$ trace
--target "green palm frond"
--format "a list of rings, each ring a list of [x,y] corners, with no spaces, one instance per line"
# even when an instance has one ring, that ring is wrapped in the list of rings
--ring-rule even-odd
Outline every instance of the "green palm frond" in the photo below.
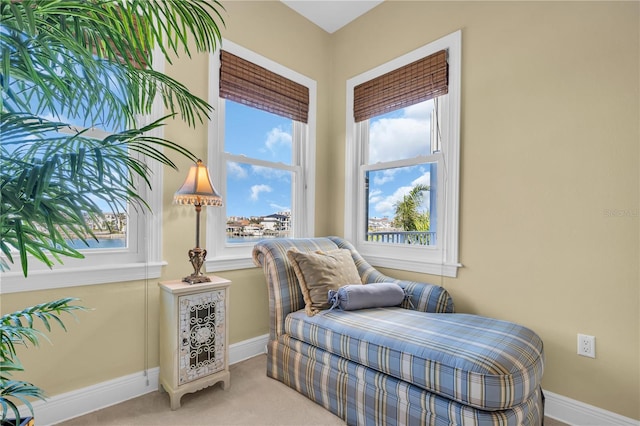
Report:
[[[175,115],[192,125],[207,118],[211,107],[203,100],[191,94],[183,84],[151,68],[153,47],[158,45],[167,62],[182,53],[191,54],[191,45],[198,51],[213,51],[221,40],[217,20],[223,24],[220,2],[207,0],[2,0],[0,4],[0,86],[2,90],[2,111],[0,159],[0,231],[3,237],[0,241],[0,270],[5,270],[17,254],[23,273],[27,277],[30,256],[50,267],[64,257],[83,258],[82,253],[70,245],[70,239],[88,240],[96,238],[89,223],[103,215],[99,205],[107,204],[114,213],[126,211],[127,207],[148,208],[138,191],[142,185],[150,186],[149,161],[156,161],[173,168],[177,167],[167,153],[174,153],[195,160],[194,155],[174,142],[148,134]],[[142,128],[135,125],[136,116],[150,113],[156,96],[161,96],[169,115]],[[112,133],[100,139],[87,137],[88,131],[95,127]],[[74,130],[78,122],[83,123],[81,130]]]
[[[19,311],[3,315],[0,319],[0,354],[4,360],[13,358],[16,354],[14,344],[17,342],[23,344],[29,341],[32,345],[37,346],[40,337],[46,337],[42,332],[35,328],[36,320],[43,324],[47,331],[51,331],[51,323],[56,323],[66,332],[66,328],[61,318],[62,313],[68,314],[75,318],[74,311],[84,311],[87,309],[82,306],[71,304],[79,299],[73,298],[63,298],[57,300],[43,303],[32,306]]]
[[[35,328],[37,323],[41,323],[47,331],[51,331],[52,324],[57,324],[66,332],[66,328],[61,318],[62,313],[75,317],[75,312],[87,310],[82,306],[71,304],[78,300],[74,298],[63,298],[58,300],[35,305],[0,317],[0,406],[2,410],[2,420],[6,420],[7,414],[12,413],[15,418],[20,418],[18,405],[23,404],[33,413],[30,399],[44,399],[44,392],[38,387],[30,383],[10,379],[11,373],[23,371],[23,367],[17,358],[16,345],[25,345],[30,344],[38,347],[40,337],[47,339],[45,334]]]
[[[38,387],[30,383],[23,381],[5,380],[1,380],[0,387],[0,407],[2,411],[1,421],[7,421],[11,412],[15,422],[16,426],[19,425],[20,413],[18,405],[25,405],[33,415],[34,411],[30,399],[36,399],[45,400],[45,393]]]
[[[409,193],[404,196],[403,199],[395,204],[395,211],[394,222],[395,226],[399,227],[406,231],[424,230],[428,230],[428,225],[429,219],[420,213],[418,209],[423,202],[424,192],[430,190],[429,185],[420,184],[416,184]],[[427,223],[427,229],[424,229],[425,223]]]
[[[127,130],[110,135],[101,140],[85,137],[83,131],[67,134],[55,132],[64,123],[47,121],[27,114],[2,113],[0,157],[3,166],[0,172],[1,182],[0,225],[3,238],[0,244],[3,253],[11,260],[11,247],[18,249],[24,272],[29,253],[49,266],[53,264],[46,253],[81,258],[82,254],[68,244],[69,239],[95,238],[87,220],[103,216],[98,200],[107,203],[114,212],[126,211],[127,202],[148,207],[137,191],[141,184],[150,187],[147,160],[151,159],[175,168],[174,162],[162,150],[167,149],[193,159],[193,155],[178,145],[168,140],[147,135],[163,123],[163,118],[140,128]]]
[[[167,61],[183,52],[190,56],[190,40],[199,52],[214,50],[220,41],[220,30],[215,19],[224,22],[219,11],[223,7],[217,1],[201,0],[98,0],[90,1],[68,0],[25,0],[18,2],[3,0],[0,7],[3,31],[0,32],[0,52],[2,56],[2,87],[5,92],[4,107],[12,111],[26,111],[35,107],[39,112],[52,111],[61,116],[78,116],[89,110],[97,111],[91,121],[107,126],[132,122],[137,114],[149,113],[155,96],[159,94],[170,111],[177,112],[191,125],[208,117],[209,105],[189,92],[182,84],[145,66],[152,63],[153,46],[158,45]],[[28,97],[23,96],[26,90],[31,92]]]

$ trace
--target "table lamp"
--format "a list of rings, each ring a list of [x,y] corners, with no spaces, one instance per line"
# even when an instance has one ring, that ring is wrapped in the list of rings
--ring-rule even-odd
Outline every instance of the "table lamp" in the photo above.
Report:
[[[210,179],[207,167],[198,159],[195,165],[191,166],[186,179],[183,184],[174,195],[173,201],[175,204],[190,205],[194,205],[196,210],[196,247],[188,251],[190,262],[195,270],[191,275],[184,277],[182,281],[192,284],[207,282],[211,281],[209,277],[203,274],[201,270],[206,258],[207,251],[200,247],[200,214],[203,205],[210,206],[222,206],[222,199],[215,189]]]

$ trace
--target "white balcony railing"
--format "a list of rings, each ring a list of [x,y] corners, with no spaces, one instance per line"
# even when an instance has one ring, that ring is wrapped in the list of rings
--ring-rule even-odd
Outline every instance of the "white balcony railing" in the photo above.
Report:
[[[424,245],[426,246],[431,245],[435,245],[436,241],[436,231],[376,231],[376,232],[367,232],[367,241],[385,243],[403,244]]]

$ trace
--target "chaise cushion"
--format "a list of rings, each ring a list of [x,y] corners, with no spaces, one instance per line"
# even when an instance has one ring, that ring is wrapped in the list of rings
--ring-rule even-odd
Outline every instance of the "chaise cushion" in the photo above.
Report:
[[[474,315],[426,313],[391,307],[348,311],[328,311],[310,318],[301,311],[289,314],[285,322],[286,333],[295,338],[357,363],[387,374],[461,403],[485,410],[501,410],[513,407],[524,402],[539,388],[543,370],[543,354],[542,341],[533,331],[513,323]]]
[[[350,249],[338,249],[326,251],[301,252],[293,248],[287,251],[287,257],[293,266],[305,303],[305,311],[310,317],[325,309],[329,309],[328,294],[329,290],[336,290],[345,284],[362,284],[361,279],[352,257]]]

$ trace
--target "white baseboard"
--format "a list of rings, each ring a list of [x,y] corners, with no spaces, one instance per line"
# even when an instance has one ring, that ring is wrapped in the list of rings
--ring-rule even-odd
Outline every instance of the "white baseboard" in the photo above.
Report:
[[[66,393],[53,396],[44,401],[37,401],[32,404],[35,414],[35,418],[38,425],[51,425],[101,409],[145,394],[154,391],[158,390],[159,368],[148,369],[148,377],[142,372],[132,374]],[[26,407],[21,407],[21,415],[30,415]]]
[[[229,356],[230,364],[234,364],[255,356],[266,352],[265,349],[270,335],[266,334],[265,335],[259,336],[236,343],[229,346]]]
[[[148,377],[142,372],[136,373],[49,398],[45,401],[36,401],[33,405],[38,425],[51,425],[101,409],[158,390],[159,367],[148,370]],[[548,391],[544,391],[546,398],[545,415],[556,420],[575,426],[640,426],[640,421],[636,420],[557,394]],[[258,355],[265,353],[265,347],[268,342],[267,334],[229,345],[229,363],[233,364]],[[20,410],[26,415],[26,410]]]
[[[550,418],[554,419],[573,426],[640,426],[640,421],[629,418],[564,396],[547,391],[544,392],[546,398],[545,409],[545,415]]]
[[[136,373],[87,387],[51,397],[44,401],[33,402],[35,417],[39,426],[51,425],[129,400],[136,397],[158,390],[159,376],[159,367],[148,370],[148,377],[142,372]],[[234,364],[265,352],[265,346],[268,341],[268,335],[263,335],[234,344],[229,345],[229,363]],[[30,415],[26,407],[21,407],[21,414]]]

